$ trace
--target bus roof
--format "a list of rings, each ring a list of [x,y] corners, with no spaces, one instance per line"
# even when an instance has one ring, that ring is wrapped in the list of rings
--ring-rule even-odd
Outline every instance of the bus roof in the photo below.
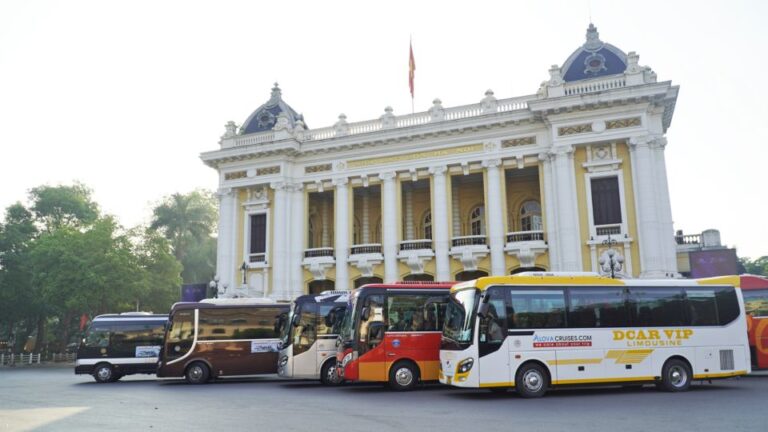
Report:
[[[738,287],[742,284],[738,276],[724,276],[702,279],[661,279],[657,280],[647,279],[617,279],[591,274],[555,273],[543,273],[522,273],[517,275],[484,277],[471,281],[464,282],[454,285],[450,291],[455,291],[467,288],[476,288],[484,290],[491,286],[500,285],[590,285],[613,286],[685,286],[708,285],[728,285]]]
[[[768,278],[763,276],[747,274],[742,274],[744,275],[740,275],[741,288],[746,290],[755,289],[764,289],[768,288]]]
[[[438,282],[426,281],[399,281],[392,283],[379,283],[367,284],[353,290],[353,291],[365,289],[431,289],[442,288],[447,289],[459,283],[454,281],[442,281]]]
[[[271,299],[251,298],[240,298],[236,299],[205,299],[205,301],[197,302],[176,302],[171,308],[171,312],[178,310],[201,309],[230,308],[241,307],[282,307],[286,309],[290,307],[289,303],[277,302]]]
[[[117,313],[113,314],[105,314],[99,315],[93,318],[93,321],[99,320],[108,319],[112,321],[117,320],[167,320],[168,316],[167,314],[159,314],[143,313],[139,314],[135,313]]]

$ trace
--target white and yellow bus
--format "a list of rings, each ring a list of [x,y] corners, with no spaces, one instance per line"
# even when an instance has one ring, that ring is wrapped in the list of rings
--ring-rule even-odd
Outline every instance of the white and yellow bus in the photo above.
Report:
[[[520,275],[482,278],[456,285],[451,289],[440,352],[440,382],[458,387],[502,389],[513,388],[523,397],[538,397],[554,386],[602,384],[656,384],[658,388],[672,392],[688,390],[692,380],[707,380],[745,375],[751,371],[744,307],[738,276],[695,280],[619,280],[587,274],[524,273]]]

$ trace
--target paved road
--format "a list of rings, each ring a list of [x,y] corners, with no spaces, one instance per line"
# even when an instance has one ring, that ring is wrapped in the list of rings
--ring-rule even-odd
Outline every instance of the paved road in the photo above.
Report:
[[[661,393],[650,387],[639,389],[602,388],[598,389],[572,389],[552,392],[542,399],[524,400],[511,393],[499,395],[484,391],[468,391],[433,385],[408,393],[397,393],[373,385],[353,385],[327,389],[311,381],[287,381],[272,377],[220,382],[201,386],[189,386],[180,381],[158,381],[148,376],[127,377],[115,384],[96,384],[89,376],[74,376],[71,368],[1,368],[0,373],[0,431],[34,430],[39,431],[101,431],[106,430],[157,431],[263,431],[396,431],[469,430],[475,432],[494,431],[592,431],[596,430],[647,431],[763,431],[766,426],[765,408],[768,397],[768,376],[752,377],[695,385],[690,392],[679,394]]]

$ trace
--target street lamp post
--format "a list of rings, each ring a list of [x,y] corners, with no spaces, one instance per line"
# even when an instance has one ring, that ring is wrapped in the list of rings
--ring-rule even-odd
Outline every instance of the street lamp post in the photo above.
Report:
[[[246,277],[247,279],[247,272],[248,266],[246,262],[244,261],[241,266],[240,269],[242,272],[243,279],[242,282],[243,286],[246,286],[247,282]]]
[[[618,242],[610,237],[610,233],[607,239],[601,243],[609,248],[606,252],[608,258],[602,257],[598,260],[604,272],[610,272],[611,278],[615,278],[616,272],[620,272],[622,269],[622,265],[624,261],[623,257],[619,255],[618,256],[613,248]]]
[[[218,275],[215,275],[211,281],[209,282],[209,286],[211,290],[212,298],[218,298],[219,279]]]

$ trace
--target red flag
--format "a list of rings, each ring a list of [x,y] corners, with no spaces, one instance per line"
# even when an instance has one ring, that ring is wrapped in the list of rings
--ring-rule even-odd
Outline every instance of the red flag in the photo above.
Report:
[[[88,321],[88,315],[84,313],[83,313],[80,318],[80,331],[83,331]]]
[[[409,67],[409,82],[410,92],[413,100],[414,94],[414,87],[415,69],[416,69],[414,56],[412,46],[412,42],[410,42],[410,46]]]

